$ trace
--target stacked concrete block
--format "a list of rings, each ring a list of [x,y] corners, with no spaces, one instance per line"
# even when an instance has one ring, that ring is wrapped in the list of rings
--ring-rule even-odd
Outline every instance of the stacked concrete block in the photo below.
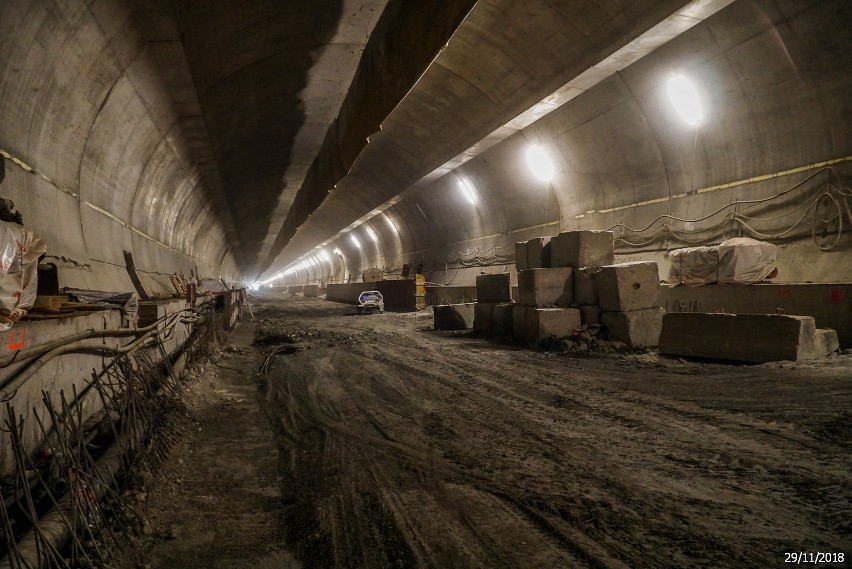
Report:
[[[515,260],[516,270],[519,271],[525,270],[529,268],[527,253],[527,242],[516,242],[515,245]]]
[[[605,312],[601,314],[600,321],[607,329],[609,339],[623,342],[630,347],[649,347],[658,345],[661,332],[664,311],[660,306],[646,309],[623,312]]]
[[[481,303],[498,303],[511,301],[510,275],[507,273],[497,273],[499,274],[481,275],[476,276],[477,301]]]
[[[517,342],[525,342],[527,337],[529,336],[527,329],[527,312],[529,308],[525,306],[517,304],[513,304],[511,309],[512,315],[512,335]]]
[[[809,360],[824,357],[837,348],[836,335],[833,330],[816,330],[814,317],[776,314],[676,313],[668,313],[664,316],[662,331],[659,344],[661,353],[677,355],[760,363],[785,360]]]
[[[498,303],[482,303],[478,302],[475,306],[473,326],[473,330],[480,333],[488,335],[492,334],[493,324],[493,312]]]
[[[656,346],[661,331],[663,311],[659,307],[659,280],[657,266],[655,262],[635,262],[601,267],[594,275],[594,280],[601,312],[600,320],[607,328],[609,339],[623,342],[629,346]]]
[[[614,260],[613,235],[611,231],[564,231],[551,239],[551,267],[590,267],[608,265],[612,264]]]
[[[659,279],[657,266],[656,262],[633,262],[606,266],[602,267],[595,275],[595,282],[601,308],[603,312],[640,310],[659,306]]]
[[[559,339],[568,337],[581,327],[581,319],[579,310],[574,308],[537,308],[527,307],[526,314],[525,337],[521,338],[522,342],[532,345],[538,345],[550,339]]]
[[[434,307],[434,326],[435,330],[461,330],[470,329],[473,324],[475,312],[475,303],[463,303],[465,304],[441,305]]]
[[[840,347],[838,335],[836,331],[831,329],[816,329],[814,357],[819,358],[826,357],[832,353],[838,351]]]
[[[582,267],[573,269],[574,304],[576,304],[580,310],[583,324],[591,325],[600,323],[601,310],[599,303],[597,288],[595,281],[595,274],[600,271],[600,267]]]
[[[594,325],[601,324],[601,317],[602,313],[600,307],[596,305],[586,306],[581,305],[577,307],[580,312],[582,325]]]
[[[527,266],[528,269],[541,268],[547,268],[551,266],[551,246],[549,237],[529,239],[526,244]]]
[[[317,298],[320,293],[320,289],[319,285],[314,284],[312,285],[304,285],[303,292],[305,298]]]
[[[514,304],[510,302],[500,303],[495,305],[492,315],[492,334],[499,337],[509,336],[513,335],[513,308]]]
[[[567,307],[573,302],[573,272],[571,268],[537,268],[518,272],[519,301],[522,305],[541,308],[558,306]]]

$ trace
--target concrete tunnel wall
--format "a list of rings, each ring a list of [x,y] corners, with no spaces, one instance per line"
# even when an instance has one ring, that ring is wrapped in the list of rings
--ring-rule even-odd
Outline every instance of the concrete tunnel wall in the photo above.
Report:
[[[384,267],[393,275],[404,262],[414,268],[421,263],[433,281],[469,285],[481,268],[457,269],[458,254],[477,252],[497,271],[513,269],[510,243],[573,228],[614,229],[623,240],[616,243],[620,259],[650,258],[660,262],[662,277],[668,272],[666,250],[688,245],[717,243],[727,236],[752,235],[759,238],[784,233],[769,239],[779,245],[780,282],[852,282],[852,240],[848,231],[831,251],[821,251],[811,239],[811,209],[795,230],[787,232],[828,182],[848,190],[852,159],[852,135],[848,127],[852,85],[852,38],[845,23],[852,20],[852,5],[842,1],[783,2],[767,1],[737,2],[451,172],[417,190],[352,232],[361,241],[360,249],[353,245],[348,233],[329,243],[326,249],[339,248],[347,260],[346,277],[373,266]],[[747,220],[757,233],[725,224],[725,212],[702,222],[669,221],[676,234],[624,231],[623,226],[642,228],[664,213],[685,219],[700,219],[734,201],[764,199],[788,189],[818,170],[821,163],[831,168],[789,194],[760,205],[739,206],[739,212],[757,218],[780,218],[767,221]],[[674,72],[681,72],[697,83],[706,111],[706,121],[698,130],[684,123],[671,108],[665,92],[666,79]],[[533,178],[524,162],[524,150],[532,140],[547,145],[558,171],[550,186]],[[304,280],[344,279],[341,263],[334,261],[299,274]],[[471,180],[479,196],[475,205],[467,203],[457,187],[459,175]],[[365,225],[378,235],[378,244],[369,237]],[[755,178],[754,182],[718,187]]]
[[[179,107],[169,95],[164,74],[136,24],[137,15],[121,3],[58,3],[33,1],[4,3],[0,16],[0,147],[5,153],[7,178],[0,186],[0,195],[12,199],[24,217],[24,223],[48,244],[48,260],[59,265],[61,285],[106,290],[134,290],[126,272],[123,251],[130,251],[150,292],[171,292],[169,280],[155,274],[178,271],[234,281],[239,278],[232,248],[210,200],[199,189],[205,177],[204,165],[193,160],[193,132],[184,115],[191,114],[191,106]]]
[[[852,42],[846,26],[852,7],[842,0],[738,0],[656,50],[446,174],[434,175],[459,149],[472,145],[649,27],[689,3],[684,0],[623,2],[618,11],[571,14],[546,1],[511,11],[502,0],[481,0],[405,99],[386,118],[345,177],[286,246],[282,259],[325,241],[330,258],[295,277],[300,282],[355,279],[367,267],[380,266],[393,276],[407,263],[412,272],[421,265],[434,281],[468,285],[480,270],[511,270],[513,242],[572,228],[642,227],[663,213],[695,220],[736,199],[763,198],[789,187],[815,170],[773,175],[829,161],[840,185],[847,184],[852,144],[846,125],[852,91]],[[254,80],[269,75],[270,67],[252,67],[257,73],[239,73],[242,62],[265,59],[277,36],[262,33],[236,45],[218,67],[204,56],[216,42],[229,41],[284,9],[268,1],[218,37],[215,30],[227,6],[219,1],[205,12],[188,3],[69,2],[19,1],[6,3],[0,13],[0,146],[8,167],[0,195],[13,199],[30,227],[48,243],[49,260],[60,265],[62,285],[128,290],[123,251],[131,251],[148,287],[170,291],[161,273],[194,271],[232,281],[243,278],[241,259],[263,257],[296,189],[274,187],[284,176],[308,170],[307,160],[266,170],[274,155],[286,154],[288,130],[270,130],[264,126],[318,120],[276,108],[270,101],[290,101],[306,82],[283,86]],[[781,240],[781,280],[827,282],[852,280],[848,232],[831,252],[821,252],[811,243],[808,220]],[[617,244],[622,258],[650,257],[666,265],[666,250],[686,244],[716,242],[731,231],[710,230],[715,218],[704,224],[671,223],[684,239],[629,232],[619,236],[645,245]],[[668,106],[663,83],[676,70],[697,81],[709,118],[699,131],[683,125]],[[557,165],[557,176],[549,187],[531,177],[522,159],[529,141],[545,143]],[[229,91],[262,91],[263,99],[245,100],[262,110],[243,126],[228,120]],[[339,226],[402,194],[395,204],[351,231],[361,241],[358,249]],[[328,1],[326,23],[304,34],[330,38],[344,5]],[[795,205],[805,204],[821,187],[822,177],[787,197]],[[470,179],[478,194],[477,205],[467,204],[456,186],[459,175]],[[753,177],[766,178],[757,182],[667,199]],[[309,65],[312,51],[298,43],[297,59]],[[788,220],[758,226],[768,233],[778,233]],[[774,202],[757,216],[773,217],[781,211]],[[248,147],[261,148],[264,155],[244,154]],[[290,18],[294,30],[307,27],[297,18]],[[310,125],[322,136],[321,120]],[[457,267],[462,257],[472,268]]]

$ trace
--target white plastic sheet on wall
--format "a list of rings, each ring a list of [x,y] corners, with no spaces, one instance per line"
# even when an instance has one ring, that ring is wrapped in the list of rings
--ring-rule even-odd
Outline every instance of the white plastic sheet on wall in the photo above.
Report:
[[[669,279],[671,287],[683,284],[690,286],[697,286],[714,283],[727,284],[746,284],[760,282],[770,277],[776,267],[777,255],[777,247],[772,244],[748,238],[732,238],[716,246],[682,248],[670,252],[671,265]]]
[[[46,251],[46,244],[35,236],[32,231],[14,223],[0,221],[0,330],[6,331],[34,305],[37,292],[37,272],[38,258]]]

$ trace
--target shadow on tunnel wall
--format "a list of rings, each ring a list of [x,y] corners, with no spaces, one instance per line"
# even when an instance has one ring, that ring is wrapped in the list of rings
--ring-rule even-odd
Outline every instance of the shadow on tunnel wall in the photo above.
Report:
[[[175,9],[187,57],[214,153],[222,178],[225,199],[233,215],[239,242],[235,249],[244,272],[250,272],[262,248],[284,187],[288,184],[284,177],[292,161],[295,140],[305,123],[306,116],[301,94],[308,84],[310,70],[321,50],[336,33],[343,11],[342,0],[313,0],[308,7],[294,8],[292,3],[269,0],[240,3],[238,13],[234,13],[234,3],[226,0],[215,0],[203,3],[184,1]]]

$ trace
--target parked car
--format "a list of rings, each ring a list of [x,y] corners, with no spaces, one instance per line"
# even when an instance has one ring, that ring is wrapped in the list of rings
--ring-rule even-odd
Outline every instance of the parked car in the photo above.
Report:
[[[378,291],[364,291],[359,296],[357,310],[359,314],[375,312],[382,313],[384,310],[384,303],[382,294]]]

